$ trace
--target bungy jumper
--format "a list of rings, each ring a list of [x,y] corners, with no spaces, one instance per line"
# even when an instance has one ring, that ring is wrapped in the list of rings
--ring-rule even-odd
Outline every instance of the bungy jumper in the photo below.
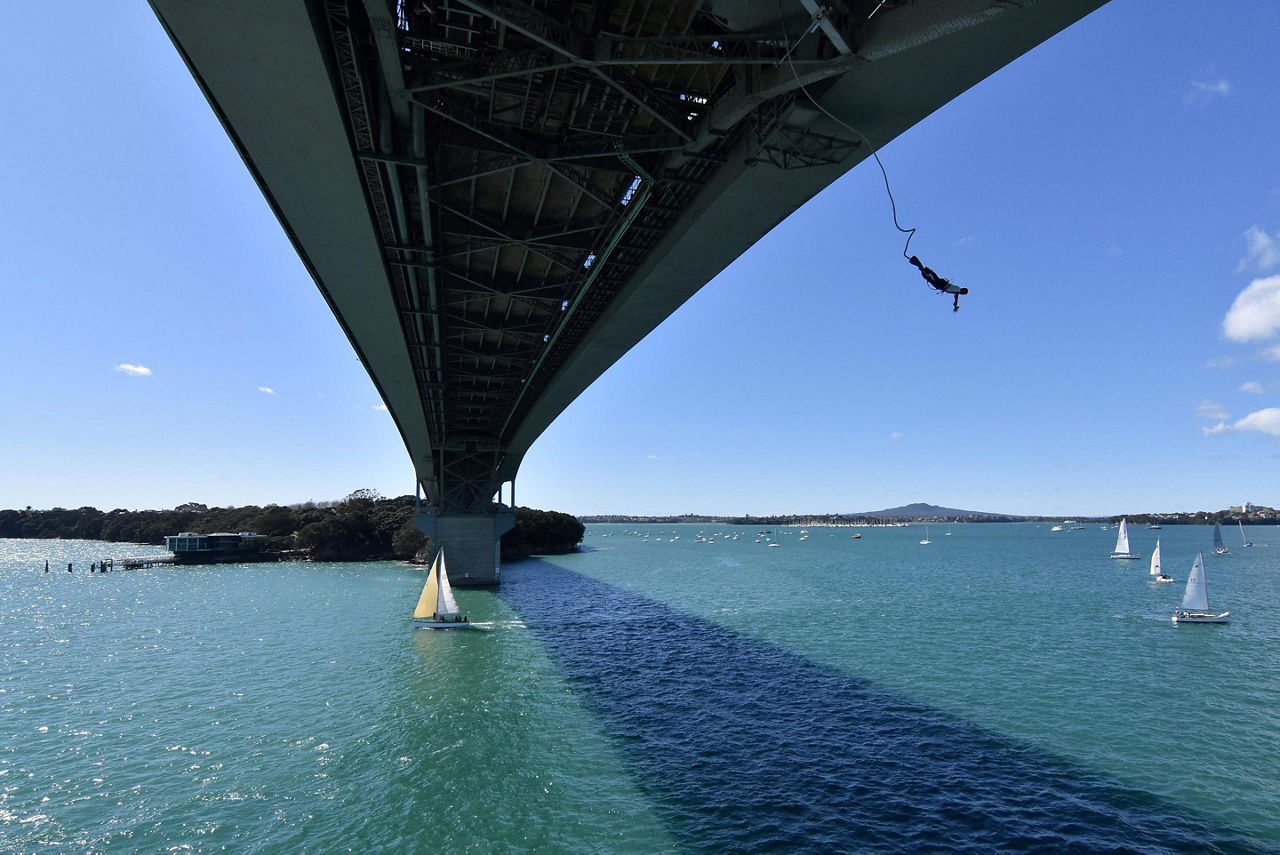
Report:
[[[921,274],[929,285],[941,292],[954,295],[953,312],[957,312],[959,296],[968,294],[967,288],[957,286],[949,280],[940,276],[930,268],[926,266],[915,256],[911,256],[908,261],[920,270]]]

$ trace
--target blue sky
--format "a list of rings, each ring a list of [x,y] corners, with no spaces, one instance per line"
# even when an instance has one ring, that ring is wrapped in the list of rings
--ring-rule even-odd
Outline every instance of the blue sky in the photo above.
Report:
[[[1077,515],[1221,508],[1244,501],[1280,506],[1280,54],[1280,6],[1268,0],[1237,0],[1225,5],[1115,1],[955,100],[882,150],[903,225],[919,229],[910,249],[942,274],[972,289],[957,315],[907,266],[875,163],[861,164],[747,252],[586,391],[530,450],[517,482],[518,503],[579,513],[845,513],[919,501],[994,512]],[[146,4],[70,3],[55,16],[32,4],[13,6],[0,33],[0,190],[0,402],[0,507],[167,508],[189,500],[228,506],[337,499],[362,486],[393,496],[413,491],[413,474],[398,434],[352,350]]]

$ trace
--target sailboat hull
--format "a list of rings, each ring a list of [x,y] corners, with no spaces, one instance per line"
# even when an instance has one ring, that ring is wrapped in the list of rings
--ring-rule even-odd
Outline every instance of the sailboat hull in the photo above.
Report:
[[[1142,554],[1128,552],[1124,553],[1114,552],[1109,557],[1113,559],[1138,559],[1142,558]]]
[[[1174,624],[1185,623],[1228,624],[1229,612],[1225,612],[1220,614],[1212,614],[1193,612],[1185,612],[1181,613],[1175,613],[1172,618]]]
[[[414,628],[434,629],[465,629],[470,628],[471,624],[469,620],[460,617],[456,619],[426,618],[412,619],[412,624]]]

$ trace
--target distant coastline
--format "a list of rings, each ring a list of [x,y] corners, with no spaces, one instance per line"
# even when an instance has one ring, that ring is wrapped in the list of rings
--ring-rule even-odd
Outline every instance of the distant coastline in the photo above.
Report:
[[[970,511],[918,503],[879,511],[837,514],[790,514],[761,516],[747,515],[633,515],[603,514],[581,515],[577,518],[585,524],[675,524],[686,523],[755,526],[865,526],[888,523],[1060,523],[1067,520],[1091,524],[1117,524],[1123,517],[1132,525],[1209,525],[1241,522],[1246,525],[1274,524],[1280,521],[1280,513],[1271,508],[1251,505],[1214,511],[1133,513],[1103,516],[1017,515]]]

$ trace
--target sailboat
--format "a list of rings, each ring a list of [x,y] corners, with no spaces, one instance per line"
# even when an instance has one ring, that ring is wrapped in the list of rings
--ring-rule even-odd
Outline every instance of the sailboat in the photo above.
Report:
[[[1141,554],[1130,552],[1127,524],[1127,519],[1122,518],[1114,551],[1109,555],[1113,559],[1136,559],[1141,558]]]
[[[470,622],[460,611],[454,598],[448,579],[443,547],[437,554],[429,571],[428,577],[412,617],[413,626],[420,628],[441,629],[466,628],[470,627]]]
[[[1187,582],[1181,605],[1172,617],[1173,623],[1228,623],[1229,612],[1214,614],[1209,612],[1207,588],[1202,553],[1198,552]]]
[[[1151,558],[1150,574],[1156,582],[1173,582],[1173,578],[1163,573],[1161,567],[1161,558],[1160,541],[1158,539]]]
[[[1242,539],[1242,547],[1252,547],[1253,545],[1248,539],[1243,529],[1242,522],[1238,520],[1238,526],[1239,526]]]
[[[1224,545],[1221,532],[1221,528],[1219,524],[1215,524],[1213,535],[1213,542],[1215,554],[1225,554],[1229,551]]]
[[[926,524],[926,533],[925,538],[919,541],[920,544],[925,545],[931,544],[931,539],[930,541],[928,531],[928,527]]]

